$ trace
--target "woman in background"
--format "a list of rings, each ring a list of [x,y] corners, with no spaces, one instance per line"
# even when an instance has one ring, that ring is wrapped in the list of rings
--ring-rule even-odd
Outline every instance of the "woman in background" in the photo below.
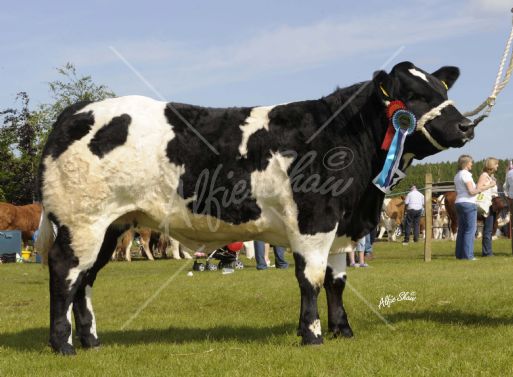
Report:
[[[471,173],[473,162],[472,157],[468,155],[461,155],[458,160],[458,173],[454,176],[454,181],[456,192],[456,208],[458,220],[458,228],[456,242],[456,258],[461,259],[476,260],[473,249],[477,223],[477,213],[476,196],[483,191],[496,185],[494,182],[484,186],[476,186]]]
[[[482,173],[478,180],[477,187],[484,187],[493,183],[496,184],[478,194],[478,204],[484,211],[483,215],[485,218],[483,227],[482,244],[482,257],[493,256],[492,245],[492,237],[493,227],[496,219],[496,215],[492,208],[492,199],[498,196],[498,193],[496,183],[496,179],[494,175],[497,171],[499,164],[498,158],[487,158],[484,165]]]

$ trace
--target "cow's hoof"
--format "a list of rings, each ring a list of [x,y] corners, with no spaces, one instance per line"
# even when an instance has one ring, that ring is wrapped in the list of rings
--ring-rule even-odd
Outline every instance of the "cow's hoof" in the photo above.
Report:
[[[100,340],[91,335],[90,335],[86,337],[81,337],[80,341],[83,348],[91,349],[94,348],[98,348],[100,345]]]
[[[352,329],[348,326],[347,328],[343,328],[342,331],[342,336],[348,338],[350,338],[354,336]]]
[[[67,343],[63,343],[60,347],[53,347],[54,351],[59,354],[66,356],[69,356],[76,355],[76,353],[75,348],[71,345]]]
[[[322,336],[316,336],[312,334],[307,334],[309,335],[303,335],[302,338],[301,345],[306,346],[315,345],[319,345],[323,344],[323,340]]]
[[[323,344],[323,338],[321,337],[315,337],[317,338],[309,339],[302,338],[301,345],[304,346],[318,346]]]
[[[339,330],[335,332],[333,332],[333,337],[336,338],[351,338],[354,336],[353,331],[350,327],[346,327],[344,328]]]
[[[348,326],[344,327],[338,327],[333,330],[329,331],[332,333],[333,338],[339,338],[341,337],[350,338],[354,336],[352,329]]]

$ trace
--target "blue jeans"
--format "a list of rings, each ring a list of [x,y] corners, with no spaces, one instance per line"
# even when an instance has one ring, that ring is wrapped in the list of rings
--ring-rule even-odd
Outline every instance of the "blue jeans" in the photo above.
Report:
[[[372,253],[372,249],[371,238],[370,233],[357,240],[356,251],[359,251],[357,252],[364,251],[366,255]]]
[[[368,254],[372,254],[373,249],[372,246],[371,235],[370,233],[365,236],[365,250],[364,250],[366,255]]]
[[[255,259],[257,264],[256,268],[259,270],[263,270],[268,268],[264,257],[265,251],[265,243],[262,241],[254,241]],[[287,268],[288,264],[284,258],[285,248],[277,246],[273,246],[274,253],[275,257],[275,262],[276,268]]]
[[[456,259],[470,259],[474,258],[474,249],[473,251],[475,235],[477,227],[477,206],[473,203],[464,202],[460,203],[456,203],[456,207],[458,222],[458,228],[456,242]]]
[[[407,243],[409,242],[410,232],[413,226],[414,242],[418,242],[419,236],[420,224],[420,220],[422,213],[422,209],[417,210],[411,209],[406,210],[406,220],[404,238],[404,242]]]
[[[493,228],[495,221],[495,214],[490,207],[488,215],[485,219],[483,228],[482,243],[482,256],[489,256],[493,255],[492,246],[492,236]]]

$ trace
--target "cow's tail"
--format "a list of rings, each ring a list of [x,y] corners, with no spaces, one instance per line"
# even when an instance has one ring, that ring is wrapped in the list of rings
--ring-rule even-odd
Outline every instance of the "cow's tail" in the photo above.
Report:
[[[43,208],[41,215],[37,238],[36,237],[35,244],[35,251],[41,255],[43,265],[48,265],[48,254],[50,249],[53,245],[56,237],[56,230],[52,221],[48,217]]]

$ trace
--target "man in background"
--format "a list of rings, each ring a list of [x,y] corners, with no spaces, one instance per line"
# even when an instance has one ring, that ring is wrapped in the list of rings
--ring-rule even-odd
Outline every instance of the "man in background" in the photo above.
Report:
[[[406,213],[405,229],[403,245],[407,245],[409,243],[410,233],[413,226],[413,238],[414,242],[418,242],[419,237],[420,225],[420,218],[421,218],[424,206],[424,195],[420,193],[417,189],[414,184],[405,199]]]

